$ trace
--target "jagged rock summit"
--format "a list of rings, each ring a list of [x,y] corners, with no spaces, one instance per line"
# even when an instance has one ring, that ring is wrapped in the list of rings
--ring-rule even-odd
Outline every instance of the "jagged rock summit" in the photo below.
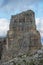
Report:
[[[6,52],[3,52],[2,59],[6,59],[7,57],[7,61],[10,57],[10,59],[21,54],[25,54],[29,53],[30,50],[31,52],[35,50],[37,50],[41,48],[41,39],[39,31],[36,30],[35,19],[35,13],[31,10],[27,10],[29,11],[26,11],[16,15],[12,15],[11,18],[9,27],[9,31],[8,31],[6,40],[7,40],[6,48]]]

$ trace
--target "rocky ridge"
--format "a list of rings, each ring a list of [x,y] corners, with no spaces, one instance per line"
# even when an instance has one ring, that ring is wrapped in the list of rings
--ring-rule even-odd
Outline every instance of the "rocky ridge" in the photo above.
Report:
[[[38,50],[33,54],[34,53],[30,54],[24,55],[26,54],[22,55],[19,55],[19,56],[12,59],[6,62],[1,62],[1,65],[43,65],[43,49],[39,49],[41,50]]]

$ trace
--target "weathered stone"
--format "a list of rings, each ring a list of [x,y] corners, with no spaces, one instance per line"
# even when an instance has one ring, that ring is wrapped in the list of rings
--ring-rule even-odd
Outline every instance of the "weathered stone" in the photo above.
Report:
[[[3,48],[6,44],[6,38],[0,38],[0,61],[2,56],[3,50]]]
[[[12,54],[14,54],[19,53],[17,54],[21,53],[25,53],[30,52],[28,51],[34,49],[32,50],[41,48],[41,44],[40,35],[38,31],[36,30],[35,19],[35,15],[33,11],[32,10],[28,10],[30,11],[23,12],[17,15],[11,17],[10,28],[10,30],[8,32],[8,47],[11,51],[12,50],[13,53],[13,49],[15,53]]]
[[[3,55],[2,59],[5,59],[5,60],[8,59],[6,60],[10,59],[14,58],[14,57],[19,55],[22,54],[20,55],[29,53],[29,51],[37,50],[41,48],[41,41],[39,32],[36,30],[35,19],[35,15],[33,11],[32,10],[28,10],[28,11],[20,13],[20,14],[15,15],[11,17],[11,20],[9,30],[7,34],[7,40],[6,38],[7,42],[6,47],[6,51]],[[5,58],[3,58],[3,57],[4,57]]]

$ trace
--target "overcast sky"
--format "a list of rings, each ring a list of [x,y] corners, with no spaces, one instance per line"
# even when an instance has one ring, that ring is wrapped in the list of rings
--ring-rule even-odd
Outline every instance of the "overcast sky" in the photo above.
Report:
[[[36,22],[35,22],[38,30],[39,30],[41,35],[42,41],[43,44],[43,0],[0,0],[0,36],[5,36],[7,33],[8,28],[9,30],[9,26],[11,15],[14,15],[21,12],[26,10],[30,10],[30,9],[34,11],[35,13],[35,18]]]

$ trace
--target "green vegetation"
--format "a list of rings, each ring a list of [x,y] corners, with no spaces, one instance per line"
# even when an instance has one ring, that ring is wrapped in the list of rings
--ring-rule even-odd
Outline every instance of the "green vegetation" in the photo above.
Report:
[[[25,62],[27,61],[25,60],[22,61],[26,64],[24,65],[35,65],[33,60],[29,62]]]
[[[20,65],[22,64],[17,64]]]
[[[30,64],[28,65],[35,65],[33,61],[32,61],[28,63]]]
[[[42,58],[39,62],[39,65],[43,65],[43,60]]]

